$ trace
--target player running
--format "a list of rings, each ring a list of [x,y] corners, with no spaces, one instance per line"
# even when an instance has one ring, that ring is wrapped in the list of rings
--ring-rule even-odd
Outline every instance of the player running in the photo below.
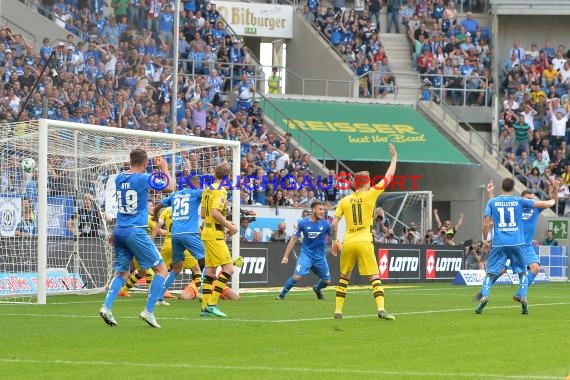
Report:
[[[330,223],[324,219],[325,213],[325,207],[323,203],[316,201],[311,204],[312,215],[301,220],[294,235],[291,238],[287,246],[281,264],[287,264],[289,256],[299,238],[303,235],[303,240],[301,252],[296,265],[293,275],[287,279],[283,289],[276,299],[283,300],[290,289],[303,277],[309,274],[310,269],[321,279],[313,288],[316,295],[319,300],[323,300],[324,296],[321,291],[330,284],[330,272],[328,263],[326,259],[326,235],[332,236],[332,229]]]

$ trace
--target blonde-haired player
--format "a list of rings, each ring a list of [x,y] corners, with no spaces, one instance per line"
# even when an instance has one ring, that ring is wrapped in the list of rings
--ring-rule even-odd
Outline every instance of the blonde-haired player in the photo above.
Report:
[[[395,317],[387,313],[384,307],[384,290],[380,280],[379,270],[374,252],[372,231],[373,215],[377,200],[389,183],[395,172],[397,160],[397,153],[392,143],[388,145],[391,157],[391,162],[384,177],[375,185],[371,187],[368,171],[355,174],[355,192],[341,199],[336,209],[332,227],[333,242],[332,251],[335,255],[340,249],[340,279],[336,290],[335,319],[342,319],[342,310],[345,299],[350,278],[354,265],[358,262],[359,275],[368,276],[377,308],[378,318],[386,320],[394,320]],[[344,240],[342,244],[337,241],[338,224],[343,215],[346,222]]]
[[[204,220],[202,233],[201,237],[205,247],[205,276],[203,282],[203,297],[201,315],[205,317],[209,316],[226,317],[226,314],[219,310],[217,304],[220,296],[230,278],[233,273],[233,263],[228,246],[225,241],[225,228],[232,236],[238,232],[236,225],[226,219],[227,209],[227,190],[221,184],[222,180],[227,179],[230,174],[230,167],[226,162],[216,166],[214,170],[215,181],[211,189],[205,189],[202,196],[201,213]],[[215,279],[216,269],[219,265],[222,270],[217,279]]]

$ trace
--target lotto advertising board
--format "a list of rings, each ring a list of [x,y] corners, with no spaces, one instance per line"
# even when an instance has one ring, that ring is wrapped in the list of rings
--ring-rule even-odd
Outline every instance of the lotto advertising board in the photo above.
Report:
[[[377,248],[378,257],[377,258],[381,280],[383,281],[392,279],[401,280],[420,280],[420,261],[421,253],[419,248],[398,248],[398,246],[394,246],[387,248]]]
[[[439,247],[435,248],[429,247],[425,249],[425,279],[432,280],[443,280],[441,279],[451,280],[455,278],[455,274],[460,270],[463,269],[463,248],[453,248]]]

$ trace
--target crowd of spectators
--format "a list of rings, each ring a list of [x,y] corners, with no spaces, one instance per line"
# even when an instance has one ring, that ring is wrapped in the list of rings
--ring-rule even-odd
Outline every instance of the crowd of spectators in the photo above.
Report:
[[[335,1],[333,7],[323,7],[318,0],[309,0],[303,9],[303,17],[326,37],[342,58],[360,79],[360,96],[380,98],[394,92],[395,78],[380,38],[379,27],[380,23],[379,14],[382,5],[380,0],[371,0],[367,2],[355,2],[355,8],[350,9],[345,7],[345,1]]]
[[[542,198],[549,196],[553,180],[560,181],[558,213],[567,215],[570,211],[570,153],[567,147],[570,140],[570,124],[568,124],[568,113],[570,109],[570,54],[562,44],[555,50],[547,40],[542,48],[538,48],[536,42],[526,49],[516,39],[506,53],[507,58],[501,66],[501,89],[504,94],[499,123],[500,127],[499,147],[503,155],[505,167],[511,171],[537,195]]]
[[[69,31],[66,41],[54,41],[45,36],[39,50],[22,36],[6,28],[0,29],[0,123],[10,123],[11,129],[2,130],[3,136],[25,133],[15,121],[33,120],[41,117],[120,128],[171,133],[171,97],[173,66],[173,1],[122,1],[43,0],[32,2],[38,11]],[[308,207],[315,198],[333,207],[342,195],[331,183],[329,188],[295,190],[294,182],[300,184],[308,175],[312,180],[315,175],[310,156],[292,146],[290,133],[280,137],[264,124],[263,111],[255,97],[254,68],[249,66],[250,58],[248,49],[226,29],[214,4],[185,1],[181,13],[180,32],[175,34],[180,40],[180,59],[178,91],[175,133],[239,141],[241,145],[241,177],[254,176],[264,184],[242,183],[241,203],[248,205]],[[223,148],[207,147],[183,152],[176,159],[177,174],[209,174],[214,164],[231,159],[231,155]],[[17,151],[3,149],[1,191],[22,191],[34,198],[33,186],[24,185]],[[72,188],[65,177],[66,168],[58,168],[66,157],[51,157],[49,165],[49,188],[53,195],[61,195]],[[44,65],[48,66],[29,102],[23,105]],[[238,100],[230,105],[229,91],[235,91]],[[107,17],[104,7],[113,7],[113,14]]]
[[[413,49],[412,60],[414,69],[423,75],[426,88],[431,88],[435,93],[438,100],[448,100],[453,105],[467,105],[490,106],[494,87],[491,69],[491,52],[488,28],[480,26],[478,21],[470,11],[463,20],[459,20],[454,1],[446,0],[427,1],[421,0],[386,0],[388,19],[387,33],[395,26],[396,33],[400,33],[400,26],[407,34]],[[379,32],[380,24],[379,12],[383,4],[380,0],[372,0],[365,2],[355,2],[355,8],[350,9],[345,7],[344,1],[335,1],[333,7],[322,7],[318,0],[307,1],[303,11],[304,18],[324,35],[360,80],[360,96],[381,98],[394,91],[396,80]]]
[[[403,23],[406,27],[409,39],[413,46],[413,68],[423,75],[425,86],[432,90],[437,100],[453,105],[482,106],[490,106],[495,87],[491,70],[491,50],[488,29],[480,26],[478,21],[471,12],[467,12],[464,19],[459,20],[453,0],[446,3],[442,0],[438,0],[426,11],[419,6],[413,7],[413,1],[409,0],[402,10],[405,14]],[[411,9],[417,9],[414,14]]]

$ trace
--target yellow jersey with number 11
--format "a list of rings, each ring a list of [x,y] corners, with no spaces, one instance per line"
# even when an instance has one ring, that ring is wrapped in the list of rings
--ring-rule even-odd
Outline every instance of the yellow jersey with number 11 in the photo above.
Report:
[[[369,243],[373,241],[372,230],[373,220],[373,216],[377,200],[384,190],[377,185],[378,189],[372,187],[367,190],[359,190],[352,194],[341,199],[335,211],[335,216],[339,218],[345,217],[346,225],[345,234],[343,240],[343,244],[357,242],[365,242]]]

